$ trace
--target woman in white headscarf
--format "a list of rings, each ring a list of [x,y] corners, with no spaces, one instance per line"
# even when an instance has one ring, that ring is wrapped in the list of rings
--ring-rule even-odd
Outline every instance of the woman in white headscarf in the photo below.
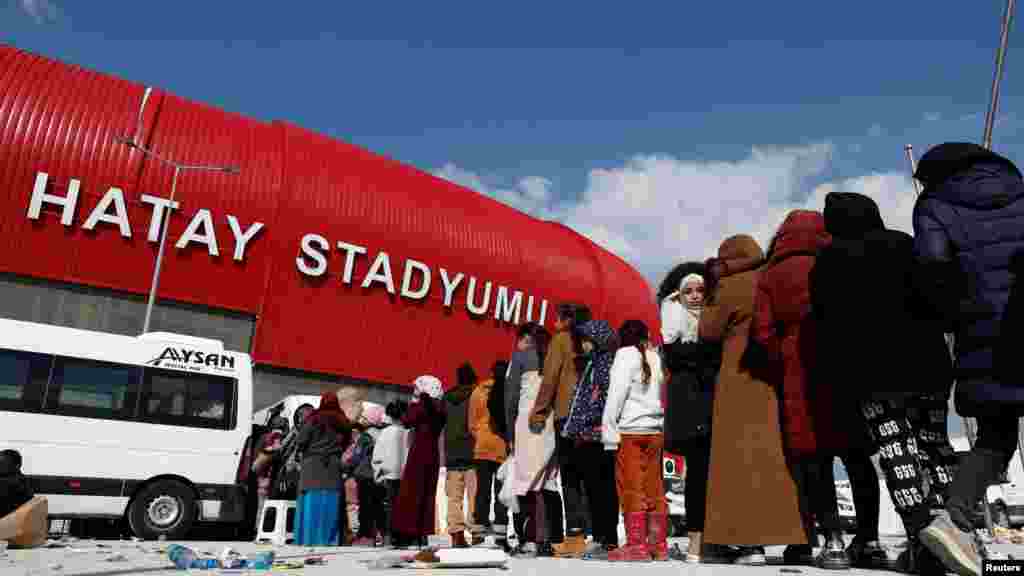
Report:
[[[665,452],[685,456],[686,468],[685,497],[687,509],[686,517],[689,546],[686,558],[687,562],[701,562],[704,558],[704,547],[702,543],[705,515],[705,497],[710,454],[711,422],[714,383],[720,361],[720,346],[699,341],[698,330],[704,299],[704,263],[687,262],[673,268],[662,283],[658,294],[661,305],[663,356],[671,376],[666,395]]]
[[[428,536],[435,532],[435,513],[440,464],[439,439],[446,422],[445,406],[442,400],[443,386],[440,380],[433,376],[426,375],[415,379],[412,402],[402,418],[402,424],[410,430],[411,446],[402,475],[398,496],[393,508],[392,527],[392,537],[395,547],[426,546]]]

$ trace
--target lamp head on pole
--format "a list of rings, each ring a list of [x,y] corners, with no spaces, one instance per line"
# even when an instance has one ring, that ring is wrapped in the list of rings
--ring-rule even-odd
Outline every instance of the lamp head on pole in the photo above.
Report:
[[[133,149],[138,147],[134,140],[123,136],[115,136],[114,139],[117,143],[123,144]]]

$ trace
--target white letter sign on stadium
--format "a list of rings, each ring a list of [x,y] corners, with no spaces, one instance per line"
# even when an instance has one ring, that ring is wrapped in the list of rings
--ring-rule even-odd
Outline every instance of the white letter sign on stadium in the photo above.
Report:
[[[481,317],[488,313],[493,299],[494,305],[492,314],[495,320],[518,325],[522,318],[524,292],[498,285],[495,298],[491,298],[493,283],[489,281],[482,282],[470,275],[464,301],[466,309],[475,316]],[[320,235],[311,233],[302,237],[300,244],[300,254],[295,260],[297,270],[304,275],[311,277],[320,277],[327,273],[328,267],[329,240]],[[429,296],[433,275],[431,268],[425,263],[411,259],[404,259],[400,297],[415,300],[420,300]],[[392,256],[382,251],[376,254],[370,263],[367,273],[360,283],[362,289],[380,285],[390,294],[395,294],[396,288],[392,271]],[[344,255],[344,264],[340,277],[342,284],[352,285],[356,255],[368,255],[368,248],[339,240],[336,245]],[[440,270],[444,306],[450,308],[453,304],[455,294],[467,276],[463,273],[452,274],[443,266]],[[535,297],[531,294],[527,298],[525,322],[533,321]],[[538,323],[543,324],[546,318],[548,301],[540,299]],[[413,276],[417,272],[422,279],[422,285],[417,289],[413,289]]]
[[[40,220],[44,204],[61,207],[61,223],[65,226],[72,226],[81,183],[78,179],[70,179],[65,196],[47,193],[48,173],[38,172],[28,207],[27,218],[34,220]],[[93,231],[101,223],[116,225],[121,235],[127,238],[132,236],[129,215],[122,188],[111,187],[91,211],[81,228]],[[199,209],[193,216],[185,231],[175,243],[175,248],[182,249],[192,243],[205,244],[210,256],[219,256],[219,250],[213,224],[214,217],[208,209]],[[156,196],[141,194],[138,201],[153,207],[146,241],[157,243],[163,221],[173,211],[179,208],[179,202]],[[226,218],[233,235],[235,244],[233,255],[235,262],[244,260],[247,245],[265,225],[260,222],[254,222],[244,232],[236,216],[228,214]]]
[[[397,287],[392,258],[387,252],[381,251],[369,258],[358,258],[371,255],[366,247],[338,240],[335,246],[345,256],[340,276],[343,284],[352,285],[356,264],[367,260],[368,270],[359,285],[366,290],[381,286],[390,294],[415,301],[428,298],[434,285],[444,307],[452,308],[457,293],[463,285],[463,304],[469,313],[480,318],[491,315],[497,321],[518,325],[523,319],[523,303],[525,298],[525,322],[534,322],[534,303],[540,301],[537,322],[544,324],[549,301],[460,272],[454,273],[443,267],[439,268],[441,283],[434,282],[433,271],[428,264],[412,259],[394,260],[395,267],[401,262],[401,284]],[[123,188],[110,187],[90,211],[81,228],[92,231],[105,224],[116,228],[122,237],[132,238],[131,211],[140,204],[149,207],[150,215],[146,241],[157,244],[166,219],[171,218],[180,208],[180,202],[142,193],[133,204],[126,200]],[[37,172],[26,215],[30,220],[42,221],[44,206],[59,207],[61,225],[73,227],[82,181],[70,178],[64,195],[48,192],[49,176],[47,172]],[[210,257],[219,257],[220,249],[214,225],[216,219],[209,209],[199,208],[192,214],[184,231],[174,242],[175,249],[183,249],[195,244],[204,245]],[[299,273],[311,277],[320,277],[328,273],[331,243],[319,234],[306,234],[300,240],[300,255],[294,259]],[[233,261],[244,261],[247,246],[265,226],[262,222],[255,222],[244,228],[235,216],[227,214],[226,219],[234,240]]]

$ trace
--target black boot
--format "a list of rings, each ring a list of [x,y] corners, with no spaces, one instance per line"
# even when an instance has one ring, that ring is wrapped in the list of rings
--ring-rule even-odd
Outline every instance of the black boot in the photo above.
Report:
[[[896,569],[906,574],[915,574],[923,576],[943,576],[947,575],[947,568],[933,554],[915,538],[908,541],[907,547],[899,556],[896,561]]]
[[[808,544],[803,545],[790,545],[786,547],[783,553],[783,562],[785,565],[798,566],[810,566],[814,564],[813,548]]]
[[[859,539],[855,537],[846,550],[850,560],[851,567],[873,570],[884,570],[893,568],[893,562],[890,561],[888,555],[877,540],[868,542]]]
[[[837,570],[848,570],[851,564],[850,559],[846,552],[842,532],[835,531],[830,533],[826,539],[825,545],[822,551],[818,556],[815,563],[822,569]]]

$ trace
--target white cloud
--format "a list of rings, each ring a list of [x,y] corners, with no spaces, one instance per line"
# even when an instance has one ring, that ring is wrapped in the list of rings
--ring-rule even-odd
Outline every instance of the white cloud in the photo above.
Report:
[[[19,0],[18,4],[23,11],[34,19],[37,24],[41,24],[54,21],[59,17],[59,9],[49,0]]]
[[[433,172],[434,175],[491,197],[530,215],[540,218],[551,219],[557,217],[553,210],[552,182],[546,178],[534,176],[525,177],[519,180],[513,188],[492,187],[486,184],[480,175],[463,169],[452,163],[447,163],[440,169]]]
[[[513,189],[490,189],[477,176],[450,163],[435,174],[470,187],[535,216],[559,220],[636,266],[654,286],[671,265],[681,259],[703,259],[715,254],[721,241],[732,234],[750,233],[765,247],[788,211],[799,208],[821,210],[825,194],[835,190],[865,193],[877,201],[889,226],[910,232],[914,190],[909,178],[902,172],[871,174],[818,186],[808,195],[804,181],[822,174],[828,167],[834,149],[829,142],[794,148],[754,148],[745,159],[731,162],[698,162],[657,155],[637,156],[617,168],[592,170],[580,201],[557,204],[552,201],[549,180],[523,177]]]

